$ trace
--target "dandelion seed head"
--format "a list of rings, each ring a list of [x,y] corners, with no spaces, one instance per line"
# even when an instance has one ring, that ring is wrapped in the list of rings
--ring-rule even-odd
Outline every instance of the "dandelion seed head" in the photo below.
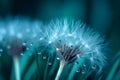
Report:
[[[81,22],[77,21],[78,22],[70,21],[70,22],[65,19],[66,20],[61,20],[51,21],[47,26],[47,28],[44,34],[45,37],[48,37],[46,38],[49,44],[51,44],[51,48],[52,46],[55,50],[57,54],[60,58],[60,60],[63,60],[69,63],[72,61],[73,61],[82,57],[86,58],[86,60],[88,60],[90,65],[94,64],[99,67],[99,69],[103,67],[105,64],[106,60],[106,56],[105,51],[106,45],[104,43],[104,38],[98,33],[92,29],[91,29]],[[87,62],[86,64],[88,64]]]
[[[41,37],[40,30],[40,25],[42,24],[37,21],[32,21],[32,23],[29,19],[21,18],[15,17],[17,18],[8,18],[0,22],[0,44],[7,50],[8,54],[12,55],[12,56],[16,55],[15,56],[21,55],[20,54],[25,52],[22,51],[26,51],[29,45],[31,48],[35,42],[38,42],[36,41],[40,38],[38,37]]]

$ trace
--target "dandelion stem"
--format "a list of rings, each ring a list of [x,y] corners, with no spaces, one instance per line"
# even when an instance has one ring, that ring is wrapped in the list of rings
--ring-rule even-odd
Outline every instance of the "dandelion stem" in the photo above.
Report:
[[[66,62],[62,60],[61,59],[59,67],[55,80],[59,80],[61,74],[63,70],[65,65],[66,65]]]
[[[19,62],[19,58],[17,57],[13,57],[14,64],[15,70],[15,76],[16,80],[20,80],[20,71],[19,68],[20,70],[19,65],[20,67]]]

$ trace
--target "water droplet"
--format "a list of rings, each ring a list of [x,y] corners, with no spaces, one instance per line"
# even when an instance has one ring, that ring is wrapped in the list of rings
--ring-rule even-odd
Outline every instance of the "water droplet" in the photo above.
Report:
[[[83,74],[85,74],[85,71],[80,72]]]
[[[7,49],[10,49],[12,47],[9,45],[8,44]]]
[[[41,40],[43,40],[43,38],[38,39]]]
[[[0,49],[0,52],[3,52],[3,49]]]
[[[24,42],[21,44],[24,46],[26,46],[26,43]]]
[[[85,46],[84,44],[85,48],[89,48],[89,47],[86,43]]]
[[[51,61],[50,63],[49,61],[48,65],[52,65]]]
[[[69,36],[69,37],[73,35],[69,33],[66,35]]]
[[[50,44],[53,42],[51,41],[47,42]]]
[[[30,46],[34,45],[32,44],[31,42]]]
[[[41,55],[41,52],[38,52],[38,55]]]
[[[46,59],[48,57],[44,56],[43,55],[43,59]]]
[[[76,73],[80,72],[80,70],[76,70]]]
[[[59,51],[59,48],[56,48],[56,51]]]
[[[83,67],[86,67],[85,63],[84,65],[83,63]]]
[[[25,54],[21,53],[19,54],[22,56]]]
[[[57,56],[57,60],[60,60],[59,56],[58,58]]]

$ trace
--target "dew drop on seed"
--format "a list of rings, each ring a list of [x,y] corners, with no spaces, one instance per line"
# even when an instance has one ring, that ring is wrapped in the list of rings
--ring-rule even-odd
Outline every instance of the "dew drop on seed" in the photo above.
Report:
[[[85,74],[85,73],[84,69],[81,73],[84,74]]]
[[[3,49],[0,49],[0,52],[3,52]]]
[[[39,39],[40,41],[44,39],[42,38]]]
[[[77,70],[76,73],[80,72],[80,70]]]
[[[41,55],[41,52],[36,53],[39,55]]]
[[[9,45],[8,44],[7,49],[10,49],[12,47]]]
[[[48,65],[52,65],[51,61],[50,63],[49,61]]]
[[[43,59],[46,59],[46,56],[43,56]]]
[[[56,48],[56,51],[59,51],[59,48]]]
[[[85,63],[84,65],[83,63],[83,67],[86,67]]]
[[[59,56],[58,58],[57,56],[57,60],[60,60]]]
[[[24,42],[21,44],[24,46],[26,46],[26,43]]]
[[[25,54],[21,53],[19,54],[22,56]]]
[[[30,46],[34,45],[32,44],[31,42]]]

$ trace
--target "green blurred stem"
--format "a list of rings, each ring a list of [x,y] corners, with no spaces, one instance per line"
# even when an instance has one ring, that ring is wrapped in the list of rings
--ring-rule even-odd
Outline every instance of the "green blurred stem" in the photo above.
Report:
[[[13,57],[14,66],[15,70],[15,77],[16,79],[14,80],[20,80],[20,70],[19,65],[20,67],[19,62],[19,58],[15,56],[16,57]]]
[[[57,74],[55,78],[55,80],[59,80],[61,74],[64,68],[64,67],[67,63],[65,61],[61,60],[60,63],[59,68]]]

